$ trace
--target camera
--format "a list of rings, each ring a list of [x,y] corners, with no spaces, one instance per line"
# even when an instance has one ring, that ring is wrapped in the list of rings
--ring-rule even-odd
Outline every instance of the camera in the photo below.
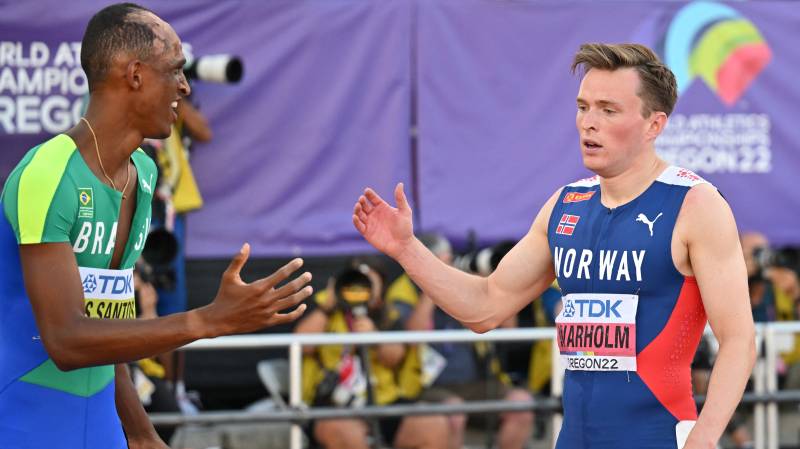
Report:
[[[159,227],[152,230],[148,235],[141,257],[136,264],[136,268],[142,280],[142,281],[152,284],[154,288],[169,291],[174,289],[176,276],[172,263],[176,257],[178,252],[178,242],[173,233],[162,227]]]
[[[347,268],[338,274],[335,279],[334,286],[334,290],[337,301],[337,307],[345,311],[364,313],[369,306],[373,298],[373,287],[372,282],[369,277],[365,274],[364,269],[354,268]]]
[[[240,81],[243,75],[243,64],[239,57],[227,54],[216,54],[202,56],[195,58],[188,58],[183,70],[187,79],[219,83],[236,83]]]
[[[516,245],[516,241],[510,240],[504,240],[492,246],[477,250],[470,251],[455,258],[453,265],[457,268],[463,271],[484,276],[490,275],[497,267],[504,256]]]
[[[800,249],[789,247],[777,249],[773,249],[768,247],[758,247],[753,250],[753,258],[758,268],[759,272],[772,267],[788,268],[800,273]]]

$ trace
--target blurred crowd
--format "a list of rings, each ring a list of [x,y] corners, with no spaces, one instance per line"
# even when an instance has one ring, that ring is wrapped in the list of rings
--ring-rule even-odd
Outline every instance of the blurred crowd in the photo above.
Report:
[[[552,366],[552,341],[529,343],[443,343],[304,346],[302,387],[303,401],[310,406],[339,407],[422,403],[457,404],[467,401],[507,400],[529,402],[549,395]],[[309,310],[293,329],[297,333],[344,333],[465,329],[461,324],[437,307],[404,273],[393,279],[387,277],[386,259],[375,257],[352,258],[314,296]],[[532,439],[545,438],[544,417],[529,411],[492,414],[456,414],[359,419],[347,418],[314,421],[304,429],[312,447],[331,449],[351,449],[375,447],[451,449],[463,448],[468,431],[485,439],[487,447],[506,449],[530,447]],[[762,234],[750,232],[741,235],[741,245],[746,263],[753,316],[756,322],[793,321],[800,318],[800,289],[795,252],[774,250]],[[187,411],[175,400],[179,393],[163,371],[164,364],[157,359],[140,362],[133,375],[148,379],[154,385],[142,387],[144,392],[150,392],[148,409],[155,411]],[[504,323],[503,327],[552,327],[560,309],[561,296],[556,283],[516,316]],[[716,349],[716,342],[708,335],[702,340],[691,368],[695,395],[705,395]],[[479,275],[488,275],[495,266],[481,267],[456,259],[450,242],[440,234],[425,234],[418,237],[442,261]],[[784,348],[777,367],[782,389],[800,389],[800,341],[790,341]],[[752,409],[742,405],[729,426],[727,436],[730,447],[753,447],[748,419]],[[147,280],[137,279],[137,296],[142,319],[156,314],[157,292]],[[491,256],[499,261],[502,252]]]

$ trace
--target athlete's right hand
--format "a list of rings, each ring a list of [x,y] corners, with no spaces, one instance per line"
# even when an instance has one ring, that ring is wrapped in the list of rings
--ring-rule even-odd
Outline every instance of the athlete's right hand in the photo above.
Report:
[[[356,228],[370,244],[387,255],[396,259],[413,240],[412,212],[403,191],[403,183],[398,183],[394,192],[397,208],[391,206],[370,188],[365,189],[364,194],[360,196],[354,207],[352,219]]]
[[[301,304],[291,312],[279,313],[292,308],[312,294],[312,287],[306,285],[312,278],[311,274],[306,272],[278,288],[275,286],[285,280],[303,265],[303,259],[296,258],[269,276],[250,283],[244,282],[239,274],[249,256],[250,247],[245,243],[239,253],[235,256],[222,276],[219,290],[213,302],[203,309],[205,319],[209,326],[212,336],[253,332],[264,328],[296,321],[306,309],[306,304]]]

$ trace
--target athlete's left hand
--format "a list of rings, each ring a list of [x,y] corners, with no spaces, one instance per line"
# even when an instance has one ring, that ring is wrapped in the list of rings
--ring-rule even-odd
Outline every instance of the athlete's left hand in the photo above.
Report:
[[[163,442],[158,436],[154,436],[146,439],[139,439],[135,440],[131,439],[128,440],[128,445],[129,449],[170,449],[168,445]]]

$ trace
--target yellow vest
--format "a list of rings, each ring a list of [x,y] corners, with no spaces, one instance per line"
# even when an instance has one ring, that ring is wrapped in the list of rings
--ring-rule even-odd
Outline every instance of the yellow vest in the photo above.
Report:
[[[315,355],[304,355],[303,360],[303,377],[302,381],[303,399],[305,403],[310,404],[314,401],[318,385],[323,379],[326,371],[337,371],[345,349],[342,345],[317,346]],[[390,404],[405,396],[401,392],[397,372],[407,363],[403,361],[398,368],[389,368],[380,363],[375,349],[371,347],[366,351],[370,360],[371,376],[376,405],[383,405]],[[335,311],[327,320],[325,332],[334,333],[345,333],[349,332],[344,314],[340,311]],[[316,293],[314,298],[317,304],[325,303],[328,291],[321,291]],[[390,301],[387,300],[386,307],[391,307]],[[352,353],[356,348],[346,348]],[[408,359],[408,353],[404,356]]]

